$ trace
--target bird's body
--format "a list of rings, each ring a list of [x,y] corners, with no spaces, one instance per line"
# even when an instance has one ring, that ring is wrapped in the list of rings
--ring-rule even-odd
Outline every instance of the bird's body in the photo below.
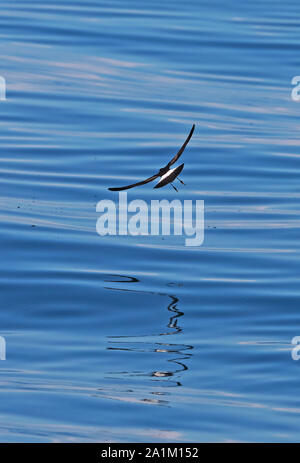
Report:
[[[191,138],[195,128],[195,124],[194,124],[187,138],[182,146],[175,156],[171,160],[168,164],[159,170],[158,173],[144,180],[127,186],[114,188],[109,188],[109,190],[114,191],[120,191],[129,189],[138,186],[148,183],[160,177],[162,177],[158,183],[154,188],[160,188],[170,183],[177,192],[177,189],[172,185],[172,181],[179,175],[183,168],[184,164],[172,169],[170,167],[176,162],[183,152],[188,143]],[[180,180],[181,184],[183,182]]]

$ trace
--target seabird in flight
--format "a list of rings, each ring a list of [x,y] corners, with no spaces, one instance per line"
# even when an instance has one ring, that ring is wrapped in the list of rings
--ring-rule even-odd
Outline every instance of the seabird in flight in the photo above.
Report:
[[[184,166],[184,163],[175,168],[171,169],[170,167],[177,161],[183,152],[191,138],[193,134],[195,128],[195,124],[193,124],[192,128],[187,138],[180,149],[177,153],[166,166],[160,169],[158,173],[142,181],[123,187],[107,188],[111,191],[120,191],[125,190],[148,183],[160,177],[162,177],[154,188],[160,188],[170,183],[175,190],[178,191],[176,187],[171,183],[181,172]],[[183,184],[184,184],[179,178],[177,179]]]

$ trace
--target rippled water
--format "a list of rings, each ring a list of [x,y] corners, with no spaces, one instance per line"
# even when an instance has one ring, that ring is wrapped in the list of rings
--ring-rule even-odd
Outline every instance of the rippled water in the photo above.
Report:
[[[119,0],[83,2],[62,0],[45,4],[40,1],[1,2],[0,33],[0,73],[7,81],[7,101],[0,101],[0,144],[1,294],[0,333],[6,340],[6,360],[0,362],[0,441],[134,441],[182,442],[189,441],[299,441],[300,400],[299,389],[300,363],[291,359],[291,339],[300,334],[299,278],[300,172],[299,104],[291,99],[291,79],[300,73],[299,46],[299,2],[259,1],[246,2],[228,1],[190,2]],[[117,197],[106,189],[144,179],[167,162],[182,143],[194,122],[196,131],[183,157],[185,166],[182,177],[187,185],[177,194],[173,189],[153,190],[152,184],[128,191],[128,199],[203,199],[205,203],[205,240],[203,246],[186,248],[181,237],[100,237],[96,232],[96,202]]]

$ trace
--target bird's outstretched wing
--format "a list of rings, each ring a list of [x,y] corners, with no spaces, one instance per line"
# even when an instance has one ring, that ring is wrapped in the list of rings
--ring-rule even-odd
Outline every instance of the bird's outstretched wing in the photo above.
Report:
[[[152,181],[159,177],[159,174],[156,174],[151,177],[147,178],[147,179],[130,185],[122,187],[111,188],[107,188],[111,191],[120,191],[125,190],[138,186],[143,185]]]
[[[181,155],[189,142],[193,134],[195,128],[195,124],[193,124],[192,128],[187,138],[180,149],[177,153],[171,160],[167,165],[166,167],[169,167],[175,163]]]

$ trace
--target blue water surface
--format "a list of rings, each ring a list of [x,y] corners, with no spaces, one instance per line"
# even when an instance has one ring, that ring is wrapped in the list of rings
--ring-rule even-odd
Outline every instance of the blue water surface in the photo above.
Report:
[[[300,104],[291,98],[292,78],[300,74],[299,35],[300,2],[219,0],[182,2],[150,0],[95,0],[13,1],[1,1],[0,30],[0,75],[6,79],[6,101],[0,101],[0,229],[1,249],[0,272],[0,334],[6,341],[6,360],[0,361],[0,440],[12,442],[180,442],[299,441],[300,409],[300,362],[291,360],[291,338],[300,335],[299,273],[300,255],[299,235],[300,221]],[[97,201],[119,197],[106,189],[145,179],[166,163],[182,143],[194,122],[197,129],[182,158],[185,164],[178,195],[171,187],[154,190],[152,184],[128,191],[128,200],[177,199],[205,200],[205,238],[202,247],[186,247],[181,236],[100,236],[96,233]]]

